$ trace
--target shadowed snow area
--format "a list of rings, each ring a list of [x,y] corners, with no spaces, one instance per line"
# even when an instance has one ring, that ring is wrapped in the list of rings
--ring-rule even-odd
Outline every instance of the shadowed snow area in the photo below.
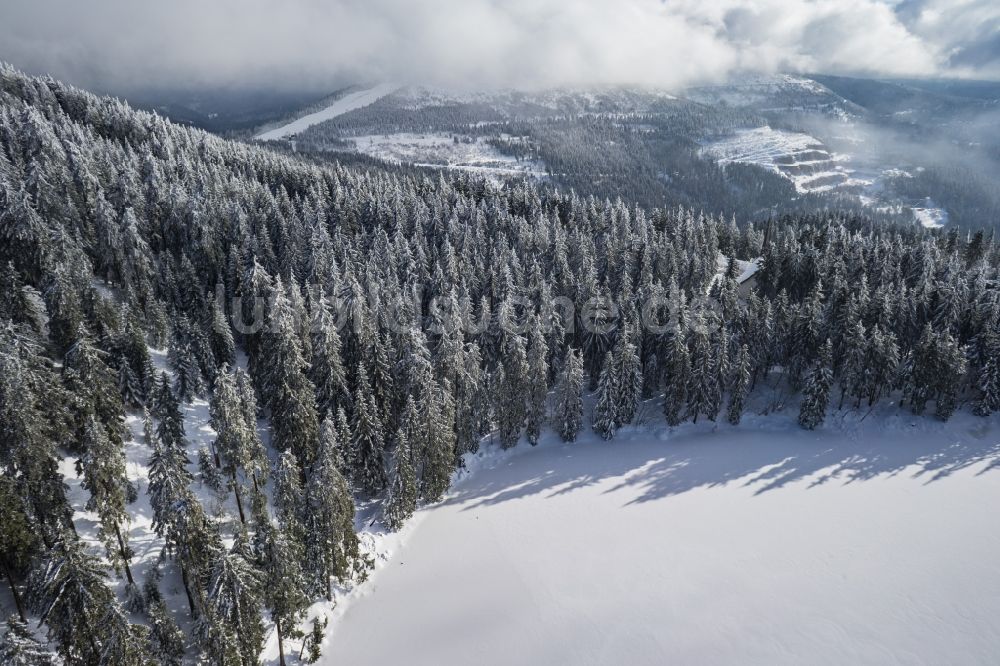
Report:
[[[443,503],[418,512],[418,525],[331,631],[321,663],[328,664],[888,664],[987,664],[1000,652],[1000,531],[995,520],[1000,493],[1000,429],[997,422],[959,414],[947,425],[891,410],[868,417],[835,415],[822,431],[804,432],[782,415],[748,418],[740,428],[704,423],[667,432],[627,428],[607,443],[586,432],[575,445],[548,439],[535,449],[522,444],[510,452],[480,454]]]

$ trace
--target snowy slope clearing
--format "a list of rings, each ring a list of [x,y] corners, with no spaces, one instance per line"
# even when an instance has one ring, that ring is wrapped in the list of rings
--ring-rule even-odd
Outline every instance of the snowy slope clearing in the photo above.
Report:
[[[458,480],[444,503],[418,511],[417,526],[335,624],[323,651],[322,664],[721,664],[988,664],[1000,653],[1000,534],[993,517],[1000,498],[1000,421],[959,414],[944,425],[887,407],[880,415],[834,414],[820,432],[802,432],[788,414],[746,418],[740,428],[705,423],[673,430],[624,429],[609,443],[586,432],[575,445],[547,439],[536,449],[525,445],[475,461],[480,468]]]
[[[390,84],[383,84],[371,88],[350,93],[337,100],[330,105],[320,110],[301,117],[283,126],[259,134],[255,138],[262,141],[279,140],[299,133],[314,125],[324,122],[359,108],[367,106],[397,90],[398,86]]]
[[[948,214],[946,210],[937,206],[930,198],[926,198],[923,206],[916,206],[912,208],[913,214],[916,221],[924,227],[932,229],[944,227],[948,222]]]
[[[540,177],[545,175],[544,165],[535,160],[519,160],[512,156],[503,154],[483,138],[463,138],[457,141],[453,135],[440,133],[397,133],[390,135],[369,135],[350,138],[358,152],[386,161],[397,163],[411,163],[418,166],[472,171],[487,175],[518,175]]]
[[[807,134],[764,127],[738,130],[731,135],[710,142],[702,148],[702,153],[715,158],[723,166],[732,162],[752,164],[771,170],[792,181],[799,192],[824,192],[839,188],[862,187],[871,185],[871,181],[855,178],[853,170],[844,165],[848,156],[833,154],[817,139]]]

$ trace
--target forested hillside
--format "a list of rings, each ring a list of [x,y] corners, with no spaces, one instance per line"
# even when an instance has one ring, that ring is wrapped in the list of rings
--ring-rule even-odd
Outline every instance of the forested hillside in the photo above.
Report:
[[[321,166],[170,123],[119,102],[4,68],[0,70],[0,561],[10,592],[10,617],[0,656],[8,663],[139,664],[171,664],[201,656],[214,664],[257,664],[267,633],[296,637],[307,605],[363,577],[369,564],[355,534],[355,503],[374,502],[378,521],[394,530],[422,503],[441,499],[463,457],[493,432],[503,447],[536,442],[545,427],[572,441],[585,426],[610,439],[646,405],[670,427],[687,420],[724,419],[738,425],[751,392],[786,388],[805,428],[821,427],[829,409],[852,409],[892,401],[911,412],[946,419],[959,407],[984,415],[1000,410],[1000,253],[987,237],[892,226],[836,211],[747,226],[682,209],[649,209],[511,182],[500,184],[468,175],[428,176],[378,167]],[[183,587],[184,607],[168,609],[157,575],[133,580],[128,527],[146,501],[163,544],[161,567]],[[59,462],[73,456],[103,548],[82,541]],[[138,487],[125,465],[126,419],[141,419],[152,452],[147,482]],[[181,416],[185,404],[208,400],[215,439],[200,457]],[[216,485],[237,510],[220,518],[199,499],[201,485]],[[740,288],[738,260],[758,259],[755,289]],[[168,348],[169,373],[157,372],[150,351]]]

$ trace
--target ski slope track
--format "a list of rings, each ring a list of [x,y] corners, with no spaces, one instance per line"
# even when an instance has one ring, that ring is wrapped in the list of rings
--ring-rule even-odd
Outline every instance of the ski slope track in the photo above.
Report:
[[[739,427],[705,422],[668,431],[659,426],[627,428],[606,443],[587,431],[576,444],[563,444],[550,434],[537,448],[523,445],[476,462],[474,471],[459,478],[445,502],[417,512],[418,525],[369,582],[370,592],[355,599],[331,627],[320,664],[398,664],[442,666],[452,664],[995,664],[1000,644],[1000,535],[994,515],[1000,496],[1000,421],[958,414],[946,425],[889,408],[872,414],[835,413],[818,432],[801,431],[791,415],[750,416]]]
[[[301,117],[283,126],[259,134],[255,138],[262,141],[281,140],[301,132],[312,126],[332,119],[357,109],[365,107],[394,92],[399,87],[391,84],[382,84],[375,87],[350,93],[342,97],[323,109]]]

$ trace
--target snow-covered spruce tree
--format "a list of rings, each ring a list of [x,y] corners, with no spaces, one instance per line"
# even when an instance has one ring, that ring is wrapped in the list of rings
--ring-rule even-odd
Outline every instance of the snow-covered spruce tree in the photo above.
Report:
[[[670,339],[667,356],[667,371],[666,388],[664,399],[664,411],[667,424],[675,427],[684,421],[684,413],[688,400],[688,386],[691,380],[691,363],[685,334],[680,325],[676,324]]]
[[[687,392],[688,403],[686,412],[696,424],[700,414],[704,414],[710,419],[714,420],[715,416],[713,409],[717,410],[718,376],[714,369],[715,361],[712,352],[711,341],[708,325],[700,313],[696,313],[692,323],[690,349],[690,371]]]
[[[353,434],[346,411],[343,407],[339,407],[337,411],[336,420],[335,424],[337,440],[342,451],[340,471],[348,479],[353,478],[353,471],[355,468],[353,445]]]
[[[301,564],[302,553],[296,541],[279,528],[263,528],[264,535],[260,552],[260,566],[263,573],[263,600],[275,625],[278,644],[279,664],[285,665],[285,655],[284,638],[291,636],[302,636],[297,629],[297,624],[302,618],[311,601],[307,593],[308,585]]]
[[[271,416],[274,444],[281,451],[291,450],[303,465],[310,465],[315,458],[319,424],[317,415],[315,389],[304,373],[308,367],[303,352],[297,324],[297,315],[280,279],[276,279],[272,294],[269,322],[265,330],[256,379]]]
[[[340,445],[333,420],[329,416],[322,422],[317,462],[312,466],[306,482],[304,520],[306,529],[305,546],[305,571],[311,582],[310,588],[316,593],[321,593],[328,599],[332,599],[331,580],[346,581],[352,576],[360,559],[358,539],[354,529],[354,505],[349,486],[340,471],[341,463]]]
[[[59,662],[57,656],[47,646],[40,642],[32,632],[26,622],[13,616],[6,620],[7,629],[0,641],[0,662],[8,666],[56,666]]]
[[[967,372],[967,362],[964,348],[960,345],[954,337],[947,333],[937,339],[938,351],[937,394],[935,416],[943,421],[947,421],[957,408],[958,397]]]
[[[582,392],[584,383],[582,357],[578,351],[571,347],[567,349],[557,384],[556,393],[556,427],[563,441],[573,442],[582,428],[583,412]]]
[[[66,354],[63,367],[63,380],[71,398],[70,408],[73,415],[76,439],[71,448],[78,449],[82,446],[85,429],[93,416],[104,426],[108,439],[121,446],[124,427],[124,408],[115,375],[102,358],[103,352],[96,348],[86,330],[81,325],[75,341]]]
[[[526,393],[529,381],[527,359],[523,337],[514,334],[509,339],[502,353],[502,360],[498,363],[496,379],[495,410],[501,448],[510,449],[517,444],[523,430],[526,413]]]
[[[856,407],[860,405],[866,373],[866,360],[868,345],[868,334],[860,318],[855,318],[847,323],[843,344],[844,352],[839,364],[840,368],[840,387],[841,391],[838,409],[843,407],[844,400],[846,395],[856,396]]]
[[[0,537],[0,568],[6,578],[19,619],[23,622],[27,621],[26,611],[19,586],[19,581],[29,569],[33,555],[38,551],[40,545],[38,536],[31,531],[29,519],[20,504],[12,479],[1,479],[0,484]]]
[[[865,391],[869,406],[873,406],[883,394],[889,391],[892,382],[898,372],[900,360],[899,351],[895,335],[876,324],[873,328],[867,346],[867,364],[866,379],[864,383]]]
[[[153,580],[152,587],[157,591],[155,595],[149,593],[150,581],[148,577],[144,586],[146,590],[146,615],[149,625],[149,632],[150,656],[159,664],[166,666],[181,666],[185,655],[185,636],[174,621],[165,602],[159,593],[157,586],[158,580]]]
[[[438,501],[447,489],[456,459],[454,424],[454,403],[450,394],[450,385],[439,386],[433,380],[429,380],[418,399],[418,410],[421,416],[421,427],[426,435],[422,438],[423,446],[420,458],[419,481],[420,497],[428,501]]]
[[[527,361],[528,365],[528,394],[526,404],[526,436],[529,444],[536,445],[547,416],[548,382],[549,372],[548,349],[540,319],[533,314],[529,321],[529,344]]]
[[[354,478],[359,487],[369,493],[376,493],[384,489],[386,484],[386,476],[383,457],[384,437],[383,429],[366,370],[362,366],[358,371],[358,380],[354,401],[354,416],[351,429],[352,462]]]
[[[236,388],[238,394],[243,420],[241,432],[246,439],[242,444],[241,450],[243,457],[240,463],[244,471],[249,477],[255,496],[255,501],[262,501],[262,490],[267,480],[270,463],[267,453],[257,428],[258,405],[251,378],[243,369],[237,368],[235,372]]]
[[[276,463],[273,475],[274,486],[273,491],[273,503],[277,519],[284,529],[296,539],[301,541],[304,537],[305,528],[303,523],[305,504],[305,490],[303,486],[299,461],[291,451],[283,452]]]
[[[146,626],[129,623],[125,610],[114,600],[112,603],[103,609],[103,614],[99,621],[103,625],[100,664],[120,664],[124,666],[144,666],[148,663],[149,631]]]
[[[312,360],[309,371],[309,375],[316,389],[317,405],[320,414],[334,416],[339,406],[350,407],[350,392],[341,356],[342,343],[326,297],[322,295],[314,305],[311,346],[312,350]]]
[[[111,356],[112,368],[117,377],[118,388],[123,401],[128,407],[135,408],[144,405],[145,393],[143,383],[134,371],[128,358],[122,351],[117,350]]]
[[[243,505],[243,482],[239,475],[241,471],[252,477],[245,470],[254,468],[254,458],[257,454],[255,441],[256,427],[247,423],[243,405],[237,390],[236,376],[223,367],[217,375],[215,385],[210,404],[211,425],[217,434],[213,447],[215,452],[216,465],[220,465],[227,478],[229,488],[234,494],[240,521],[246,525],[246,518]]]
[[[231,550],[218,553],[212,560],[207,573],[206,602],[205,614],[200,618],[197,630],[203,646],[214,663],[227,663],[236,653],[242,666],[251,666],[258,663],[264,640],[264,629],[261,617],[262,597],[266,589],[264,576],[254,565],[245,533],[240,532]],[[274,582],[267,579],[266,584]]]
[[[84,455],[77,462],[77,470],[82,476],[82,486],[91,493],[85,509],[98,513],[101,525],[98,534],[105,547],[109,560],[118,573],[123,569],[130,587],[136,585],[129,563],[133,554],[127,543],[129,516],[126,506],[128,494],[136,492],[127,477],[125,456],[121,446],[115,446],[108,438],[105,430],[92,416],[84,433]]]
[[[402,427],[398,430],[396,438],[397,441],[389,493],[386,499],[383,512],[385,525],[391,530],[396,530],[400,528],[416,509],[418,490],[411,449],[406,431]]]
[[[190,342],[186,341],[175,341],[171,347],[170,356],[174,371],[174,393],[181,402],[190,402],[196,397],[201,395],[204,387],[196,356]]]
[[[613,362],[613,352],[608,352],[605,357],[597,390],[597,400],[593,409],[592,426],[595,432],[605,439],[613,439],[619,425],[617,400],[619,393],[618,365]]]
[[[1000,348],[993,347],[998,350],[996,354],[992,354],[986,360],[977,373],[977,388],[980,394],[973,409],[977,415],[986,416],[1000,410]]]
[[[214,297],[210,301],[207,331],[210,347],[213,353],[215,364],[219,366],[233,365],[236,359],[236,346],[229,323],[224,310],[224,304]],[[225,285],[219,285],[221,293],[225,293]]]
[[[749,351],[747,345],[743,344],[741,347],[732,370],[727,417],[728,422],[733,425],[739,425],[744,410],[751,379]]]
[[[135,639],[133,627],[126,622],[117,601],[105,582],[106,574],[104,566],[95,558],[87,553],[82,543],[73,534],[66,534],[48,551],[43,562],[33,573],[30,585],[32,607],[39,615],[39,620],[47,626],[50,636],[58,642],[60,655],[69,663],[111,663],[134,664],[142,663],[137,659],[117,662],[107,662],[101,657],[109,642],[124,641],[129,644]],[[119,611],[115,616],[107,616],[111,611]]]
[[[479,439],[488,428],[489,402],[486,383],[484,379],[480,349],[475,342],[466,343],[463,353],[463,367],[455,385],[456,407],[456,449],[459,456],[467,452],[473,452],[478,449]]]
[[[822,424],[825,419],[828,406],[833,378],[832,373],[832,344],[828,339],[821,347],[815,365],[807,376],[803,390],[803,397],[800,407],[799,422],[802,427],[811,430]]]

